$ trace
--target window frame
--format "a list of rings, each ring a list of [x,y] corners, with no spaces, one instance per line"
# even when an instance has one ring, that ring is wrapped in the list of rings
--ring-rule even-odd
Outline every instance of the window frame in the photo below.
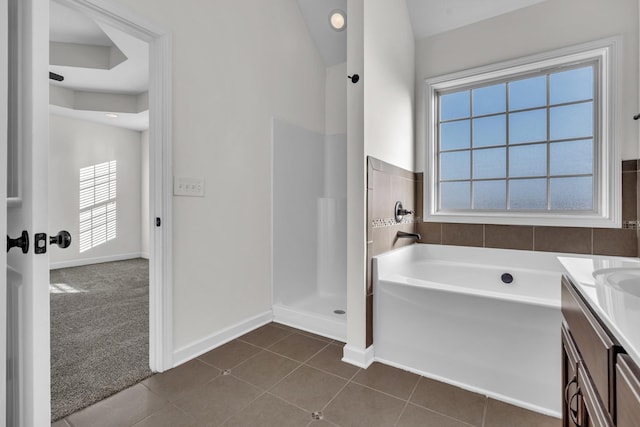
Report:
[[[439,222],[589,227],[620,228],[622,224],[621,211],[621,144],[617,137],[619,126],[619,107],[620,55],[616,54],[620,50],[621,36],[579,45],[463,71],[430,78],[424,80],[426,146],[425,155],[424,222]],[[596,183],[594,187],[594,209],[590,211],[515,211],[459,210],[439,211],[439,197],[438,108],[439,92],[449,93],[458,89],[464,90],[515,79],[524,76],[528,77],[589,62],[595,62],[595,76],[600,78],[594,86],[594,163],[593,178]]]

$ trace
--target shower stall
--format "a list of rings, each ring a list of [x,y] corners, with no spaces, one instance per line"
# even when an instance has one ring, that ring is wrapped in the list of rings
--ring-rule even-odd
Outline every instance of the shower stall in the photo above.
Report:
[[[346,134],[323,135],[275,119],[273,125],[273,309],[275,321],[325,336],[344,341],[346,337]]]

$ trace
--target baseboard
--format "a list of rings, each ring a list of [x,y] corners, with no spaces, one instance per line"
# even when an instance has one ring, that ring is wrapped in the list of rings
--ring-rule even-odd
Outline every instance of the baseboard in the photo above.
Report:
[[[141,252],[140,257],[145,259],[149,259],[150,257],[148,252]]]
[[[88,258],[77,259],[65,261],[53,262],[50,263],[50,269],[56,269],[81,266],[95,264],[117,261],[138,258],[142,257],[143,254],[139,252],[129,253],[113,255],[104,256],[100,257]]]
[[[365,369],[369,367],[374,361],[374,346],[372,345],[367,348],[363,350],[347,345],[345,345],[343,351],[343,356],[342,361]]]
[[[201,355],[265,324],[270,323],[273,319],[273,312],[270,310],[268,311],[238,323],[198,341],[183,347],[174,351],[173,356],[173,367],[178,366]]]

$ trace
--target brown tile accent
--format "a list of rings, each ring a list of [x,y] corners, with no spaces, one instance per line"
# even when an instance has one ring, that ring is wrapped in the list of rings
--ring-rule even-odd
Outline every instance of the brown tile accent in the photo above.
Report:
[[[310,367],[303,365],[269,391],[269,392],[310,412],[321,410],[340,390],[346,384],[346,380]]]
[[[442,244],[442,223],[424,222],[417,222],[417,232],[421,235],[421,239],[419,243],[434,244]]]
[[[457,419],[476,426],[482,426],[486,397],[476,393],[471,392],[437,381],[421,377],[415,390],[410,400],[413,403],[423,407]]]
[[[179,408],[193,416],[200,425],[219,425],[225,420],[239,411],[262,394],[261,390],[245,382],[238,379],[231,375],[221,376],[199,388],[183,396],[176,404]]]
[[[372,183],[368,184],[372,191],[371,194],[369,211],[370,219],[389,218],[393,217],[394,211],[395,199],[396,195],[391,193],[391,176],[375,170],[371,172]]]
[[[163,373],[156,374],[144,380],[142,384],[158,395],[168,400],[172,401],[177,399],[184,394],[202,385],[216,377],[220,374],[219,370],[197,359],[195,359]]]
[[[323,412],[325,419],[338,425],[345,426],[392,426],[398,418],[403,409],[405,402],[401,400],[371,389],[353,383],[349,383],[328,406]]]
[[[600,255],[623,256],[635,257],[638,256],[637,230],[629,229],[618,229],[601,228],[593,230],[593,254]]]
[[[485,247],[490,248],[514,249],[520,250],[533,250],[533,226],[499,225],[485,225]]]
[[[254,385],[263,389],[267,389],[278,382],[301,364],[292,360],[267,351],[262,352],[233,369],[232,374],[237,377]]]
[[[266,394],[252,402],[240,412],[224,423],[225,426],[231,427],[260,426],[297,427],[306,425],[310,419],[309,414],[302,410],[270,394]]]
[[[538,251],[588,254],[592,254],[592,229],[587,228],[567,227],[534,227],[534,250]]]
[[[267,324],[251,332],[240,337],[241,340],[255,346],[265,348],[270,346],[284,337],[288,336],[293,332],[275,326],[271,324]]]
[[[484,239],[483,232],[483,225],[479,224],[469,224],[447,223],[442,223],[442,244],[447,245],[482,247]]]
[[[369,368],[361,370],[357,374],[352,381],[386,393],[405,400],[408,399],[411,393],[415,387],[417,382],[420,377],[418,375],[376,362],[374,362]]]
[[[122,425],[132,425],[159,410],[168,403],[160,397],[141,384],[137,384],[87,408],[70,415],[67,419],[73,426],[80,427],[88,426],[95,427]],[[117,412],[112,408],[118,408]]]
[[[349,379],[360,369],[355,366],[341,361],[343,354],[343,346],[341,345],[331,344],[325,348],[305,364],[328,372],[346,379]]]
[[[371,249],[371,256],[375,256],[391,250],[393,246],[393,239],[392,234],[391,227],[381,227],[372,229],[372,239],[373,243],[367,246]],[[394,237],[396,232],[393,232]]]
[[[318,340],[298,333],[294,333],[270,346],[268,349],[283,356],[302,362],[304,362],[318,352],[328,344],[327,342]]]
[[[555,418],[531,411],[489,398],[487,405],[485,422],[484,427],[510,427],[514,426],[557,427],[561,427],[561,419]]]
[[[398,427],[422,427],[427,426],[450,427],[469,427],[469,425],[448,417],[436,413],[430,410],[422,408],[412,404],[408,404],[402,414],[399,421],[396,425]]]
[[[622,163],[622,172],[634,172],[638,171],[638,160],[623,160]]]
[[[66,421],[65,419],[61,419],[51,424],[51,427],[70,427],[70,426]]]
[[[638,217],[638,177],[636,172],[622,173],[622,220],[636,221]]]
[[[177,426],[184,427],[199,427],[199,423],[194,418],[177,407],[172,405],[170,405],[151,415],[135,425],[135,427],[173,427]]]
[[[373,294],[371,294],[366,296],[366,339],[365,343],[367,348],[373,344]]]
[[[389,175],[395,175],[400,176],[404,178],[410,179],[414,179],[415,173],[411,171],[404,169],[383,161],[374,158],[369,156],[369,164],[371,168],[378,171],[383,172]]]
[[[423,192],[423,188],[424,184],[422,178],[422,174],[420,173],[418,178],[415,182],[415,193],[414,197],[415,201],[415,214],[417,218],[424,218],[423,203],[424,203]]]
[[[223,370],[232,368],[243,362],[260,351],[260,348],[238,340],[233,340],[198,357],[199,360]]]

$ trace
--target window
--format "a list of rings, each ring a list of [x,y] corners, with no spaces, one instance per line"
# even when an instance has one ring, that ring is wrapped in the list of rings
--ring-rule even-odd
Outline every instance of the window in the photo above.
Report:
[[[80,213],[79,224],[79,249],[81,253],[116,238],[116,211],[117,161],[112,161],[94,165],[80,169],[79,202]]]
[[[427,167],[425,193],[425,220],[431,221],[616,227],[620,227],[620,166],[619,151],[614,139],[613,108],[613,52],[615,41],[602,42],[435,79],[427,80]]]

